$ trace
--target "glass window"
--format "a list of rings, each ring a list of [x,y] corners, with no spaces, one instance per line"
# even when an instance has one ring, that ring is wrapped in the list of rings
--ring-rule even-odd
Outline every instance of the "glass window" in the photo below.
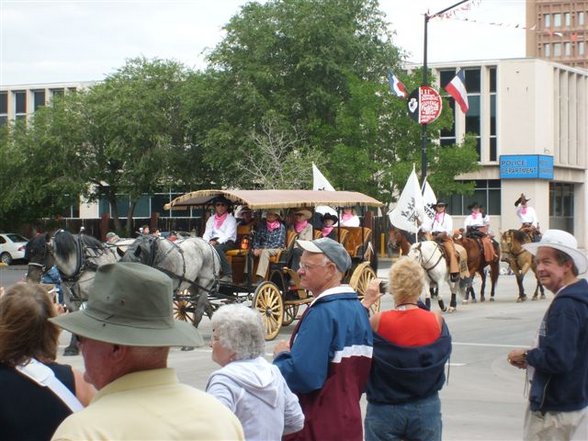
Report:
[[[553,55],[556,57],[561,56],[561,43],[554,43],[553,46]]]
[[[559,13],[555,13],[553,23],[554,27],[561,27],[562,22],[561,21],[561,14]]]
[[[33,91],[33,108],[35,112],[39,107],[46,105],[45,104],[45,91],[43,90]]]
[[[578,54],[580,55],[584,55],[585,53],[585,42],[579,42],[578,45]]]
[[[8,112],[8,96],[7,92],[1,92],[0,95],[0,114],[7,114]]]
[[[465,69],[465,85],[468,95],[472,93],[480,93],[481,89],[481,69]]]
[[[566,42],[564,45],[564,52],[565,56],[571,56],[571,53],[572,47],[570,42]]]
[[[544,27],[547,28],[551,27],[551,15],[549,14],[545,14],[544,17]]]
[[[52,89],[51,92],[51,94],[53,98],[58,97],[62,97],[64,94],[64,89]]]
[[[150,202],[150,197],[148,196],[142,196],[137,202],[135,206],[134,216],[137,217],[144,217],[149,218],[151,217]]]
[[[4,126],[7,122],[8,121],[8,117],[6,116],[0,116],[0,127]]]
[[[480,134],[480,95],[468,96],[469,108],[468,112],[466,116],[466,132],[471,133]]]
[[[20,91],[18,92],[14,92],[15,104],[15,113],[18,114],[22,114],[26,113],[26,92],[24,91]]]
[[[544,51],[544,57],[550,57],[551,55],[551,45],[548,43],[543,45]]]
[[[490,215],[501,215],[500,207],[501,195],[500,180],[476,180],[474,194],[470,196],[452,195],[446,198],[450,200],[450,214],[455,215],[468,215],[470,212],[467,207],[474,202],[476,202],[486,208],[486,212]]]
[[[493,67],[489,69],[490,88],[489,91],[491,93],[496,93],[497,89],[496,90],[497,84],[497,80],[496,69],[497,68]]]
[[[169,194],[155,194],[151,199],[152,212],[158,212],[161,217],[165,217],[169,216],[169,210],[166,210],[163,208],[165,204],[169,203],[171,199],[170,198]]]
[[[585,23],[585,13],[583,12],[578,12],[577,15],[577,21],[579,26],[583,26]]]
[[[444,89],[449,82],[455,77],[456,71],[454,70],[443,70],[439,72],[439,80],[441,88],[441,89],[445,90]]]
[[[571,14],[568,12],[564,14],[564,22],[566,27],[570,27],[571,25]]]

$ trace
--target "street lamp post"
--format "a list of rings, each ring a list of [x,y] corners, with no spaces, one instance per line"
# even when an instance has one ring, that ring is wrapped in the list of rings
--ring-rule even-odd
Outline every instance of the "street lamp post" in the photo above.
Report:
[[[427,13],[424,14],[424,52],[423,61],[422,86],[428,86],[428,62],[427,58],[428,48],[428,23],[430,19],[442,14],[470,0],[462,0],[436,13],[430,15]],[[423,185],[427,176],[427,143],[428,139],[427,132],[427,124],[421,124],[421,181]]]

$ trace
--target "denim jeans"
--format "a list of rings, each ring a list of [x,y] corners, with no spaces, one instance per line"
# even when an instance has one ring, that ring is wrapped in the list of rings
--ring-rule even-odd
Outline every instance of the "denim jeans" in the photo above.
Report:
[[[437,393],[429,397],[401,404],[384,404],[368,403],[365,421],[365,441],[397,441],[401,440],[420,441],[441,441],[442,432],[441,405],[439,397]]]

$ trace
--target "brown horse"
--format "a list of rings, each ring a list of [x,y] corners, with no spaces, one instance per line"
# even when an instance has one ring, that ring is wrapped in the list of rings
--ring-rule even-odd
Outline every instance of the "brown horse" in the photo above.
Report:
[[[525,301],[527,297],[524,291],[523,280],[526,273],[531,269],[535,275],[537,283],[532,300],[537,300],[538,293],[541,292],[541,299],[545,299],[544,287],[540,283],[535,262],[532,254],[525,250],[521,245],[532,242],[531,238],[525,231],[511,229],[503,233],[501,237],[502,260],[508,262],[516,277],[517,283],[519,290],[519,295],[517,302]]]
[[[473,302],[476,302],[475,292],[471,282],[476,273],[480,275],[482,283],[480,290],[480,301],[484,303],[485,299],[486,275],[485,269],[488,265],[490,269],[491,286],[490,293],[490,301],[494,301],[495,289],[499,273],[500,249],[497,243],[493,240],[494,250],[497,257],[488,264],[484,258],[483,247],[479,239],[464,237],[462,233],[456,233],[453,237],[454,242],[466,248],[468,269],[470,276],[470,282],[466,288],[465,301],[468,301],[470,294]]]
[[[411,243],[407,237],[408,233],[393,226],[389,229],[389,237],[388,246],[394,250],[398,249],[400,255],[407,255],[410,249]]]

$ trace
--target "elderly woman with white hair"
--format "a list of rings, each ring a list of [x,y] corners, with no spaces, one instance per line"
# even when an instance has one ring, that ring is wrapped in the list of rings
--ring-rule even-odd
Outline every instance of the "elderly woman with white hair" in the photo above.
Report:
[[[262,320],[258,312],[240,304],[223,305],[212,317],[212,336],[210,344],[212,348],[212,359],[223,368],[211,373],[205,390],[217,398],[233,412],[241,422],[247,440],[279,440],[284,435],[296,432],[302,429],[304,424],[304,416],[296,396],[291,392],[278,368],[267,361],[263,356],[265,344]]]

